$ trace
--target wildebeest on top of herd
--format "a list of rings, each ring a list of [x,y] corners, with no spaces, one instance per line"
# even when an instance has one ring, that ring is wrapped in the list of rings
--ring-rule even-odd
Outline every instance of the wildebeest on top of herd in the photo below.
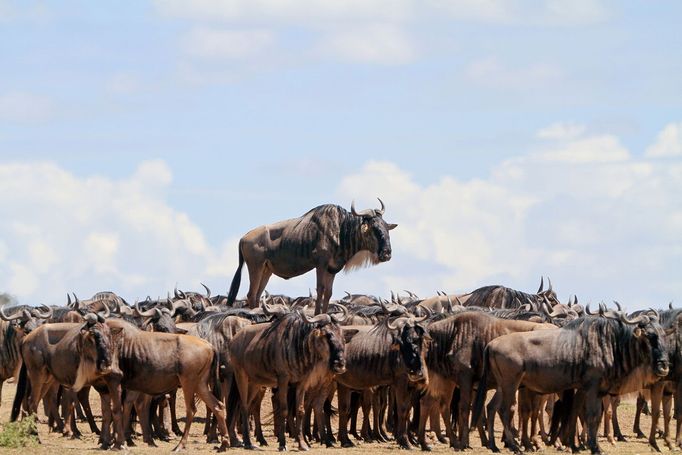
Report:
[[[609,440],[623,439],[616,412],[621,394],[640,392],[634,431],[643,438],[638,421],[647,396],[651,399],[649,444],[658,451],[660,407],[664,409],[662,439],[669,448],[682,447],[682,405],[675,406],[676,432],[673,438],[669,430],[672,396],[682,400],[682,309],[626,311],[601,304],[593,311],[575,298],[560,303],[548,277],[534,294],[499,286],[487,286],[459,295],[439,291],[423,299],[409,291],[391,293],[390,299],[347,292],[343,299],[331,301],[335,273],[391,260],[390,231],[397,226],[383,220],[385,207],[349,212],[337,205],[321,205],[301,217],[255,228],[239,241],[239,265],[227,296],[176,289],[165,298],[128,302],[113,292],[101,292],[86,300],[69,295],[65,306],[0,306],[0,382],[16,376],[17,389],[11,413],[12,421],[36,412],[42,399],[50,430],[74,437],[80,434],[75,417],[85,418],[104,449],[136,444],[138,425],[146,445],[180,436],[176,451],[186,447],[197,395],[206,406],[207,417],[204,430],[208,443],[220,442],[219,450],[267,444],[261,422],[261,403],[270,389],[276,437],[281,451],[287,448],[287,434],[302,451],[312,444],[352,446],[358,441],[394,441],[395,447],[428,450],[437,442],[462,451],[470,446],[470,430],[477,430],[483,446],[499,452],[500,444],[515,452],[536,450],[546,445],[601,453],[597,438],[602,418]],[[302,298],[268,294],[265,287],[272,274],[290,279],[315,268],[317,289]],[[102,421],[98,428],[88,401],[92,388],[101,396]],[[182,391],[187,410],[184,430],[178,427],[175,405],[178,390]],[[249,287],[245,300],[237,300],[243,263],[247,264]],[[495,434],[495,415],[502,423],[501,433]],[[338,411],[338,427],[332,427],[332,418]]]

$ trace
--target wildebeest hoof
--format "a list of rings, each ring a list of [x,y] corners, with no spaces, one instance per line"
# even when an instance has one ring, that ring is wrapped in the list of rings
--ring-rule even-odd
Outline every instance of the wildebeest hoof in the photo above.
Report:
[[[641,439],[646,437],[644,433],[639,430],[635,432],[635,435],[637,439]]]
[[[347,440],[345,440],[341,441],[341,447],[344,448],[350,448],[355,447],[355,444],[349,439]]]
[[[421,450],[424,451],[432,451],[432,446],[428,444],[424,443],[422,444],[421,445]]]
[[[286,445],[281,445],[278,447],[278,451],[283,452],[288,450]]]

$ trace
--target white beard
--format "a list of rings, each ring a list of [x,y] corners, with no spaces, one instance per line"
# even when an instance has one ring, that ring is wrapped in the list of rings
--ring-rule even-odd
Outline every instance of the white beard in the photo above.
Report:
[[[97,377],[96,361],[86,360],[81,360],[78,366],[75,382],[72,388],[76,393],[92,381]]]
[[[367,250],[362,250],[357,252],[354,256],[350,258],[344,267],[344,272],[347,273],[357,269],[365,268],[380,263],[378,256],[374,253]]]

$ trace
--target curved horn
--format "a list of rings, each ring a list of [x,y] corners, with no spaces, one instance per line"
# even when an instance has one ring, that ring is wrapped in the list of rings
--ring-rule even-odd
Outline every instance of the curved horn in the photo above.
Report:
[[[455,295],[455,299],[457,303],[458,306],[464,306],[460,299],[459,300],[459,296]]]
[[[618,310],[618,311],[622,312],[622,308],[618,301],[613,300],[613,302],[616,306]]]
[[[4,311],[5,306],[0,306],[0,318],[6,321],[9,321],[18,319],[22,318],[22,314],[18,311],[11,315],[12,316],[7,316]]]
[[[673,303],[674,302],[670,301],[668,306],[671,311],[673,308]]]
[[[432,310],[429,308],[420,304],[417,306],[423,309],[426,315],[424,318],[416,322],[421,322],[426,319],[432,316],[433,314]]]
[[[341,316],[340,316],[336,314],[331,314],[331,318],[334,322],[338,323],[342,323],[343,322],[348,318],[349,314],[348,310],[345,306],[336,304],[338,305],[337,306],[341,308],[342,314]]]
[[[70,308],[71,308],[72,304],[72,302],[70,294],[67,291],[67,307]]]
[[[209,297],[210,299],[211,293],[210,289],[205,285],[206,284],[200,283],[202,287],[206,290],[206,296],[207,300]]]
[[[177,284],[174,289],[174,294],[175,298],[180,299],[181,299],[181,297],[177,288]]]
[[[597,315],[600,313],[594,312],[594,313],[590,311],[589,304],[590,303],[588,303],[585,308],[586,315],[587,314],[592,316]]]
[[[352,296],[350,292],[346,291],[344,291],[346,295],[346,298],[350,300],[352,299]]]
[[[143,317],[150,317],[155,315],[154,308],[144,311],[141,310],[139,302],[136,302],[134,307],[134,311],[136,312],[138,316]]]
[[[604,316],[604,314],[607,310],[607,308],[606,306],[602,301],[599,305],[599,314],[600,316]]]
[[[448,300],[447,309],[448,313],[452,313],[454,307],[451,299],[449,295],[447,295],[447,302]],[[457,299],[457,296],[454,297]]]
[[[541,276],[541,281],[540,286],[537,292],[537,294],[539,294],[543,291],[544,285],[544,277]]]
[[[632,325],[649,322],[649,317],[644,314],[640,314],[640,315],[633,319],[629,319],[625,313],[620,313],[620,320],[625,323]]]
[[[395,303],[396,301],[395,296],[393,291],[391,291],[391,303]]]
[[[313,317],[312,319],[307,316],[304,311],[299,311],[299,313],[304,321],[311,324],[317,324],[319,323],[324,324],[331,323],[331,318],[329,314],[325,313],[319,314]]]
[[[351,213],[356,216],[374,216],[374,210],[372,209],[367,209],[360,212],[357,212],[355,208],[354,201],[354,199],[351,204]]]
[[[385,303],[384,299],[379,298],[380,304],[383,310],[388,313],[391,311]]]
[[[547,292],[550,293],[552,292],[552,285],[550,277],[548,275],[548,288]]]
[[[37,309],[36,308],[33,312],[34,316],[41,319],[47,319],[51,318],[53,314],[53,310],[52,308],[42,304],[40,308],[44,308],[46,310],[42,313]]]
[[[103,312],[98,312],[97,314],[104,319],[108,318],[110,315],[110,309],[107,303],[105,302],[103,302],[104,310]],[[99,322],[104,322],[103,320]]]
[[[390,318],[386,318],[386,323],[387,327],[391,330],[397,330],[401,327],[397,324],[392,324]],[[396,322],[404,320],[405,321],[409,319],[408,317],[401,316],[394,319],[393,318],[393,322]]]
[[[381,208],[374,211],[379,215],[382,216],[385,212],[385,206],[383,202],[380,198],[377,197],[381,205]]]
[[[74,303],[73,308],[77,310],[81,308],[80,303],[80,301],[74,291],[73,295],[75,300]]]
[[[87,326],[91,326],[98,322],[98,316],[92,313],[88,313],[83,316],[83,318]]]

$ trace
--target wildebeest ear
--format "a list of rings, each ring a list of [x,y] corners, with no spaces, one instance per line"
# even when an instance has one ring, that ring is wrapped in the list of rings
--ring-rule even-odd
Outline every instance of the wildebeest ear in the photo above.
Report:
[[[633,333],[636,338],[642,337],[643,331],[640,327],[636,327]]]
[[[369,227],[367,223],[363,222],[361,225],[361,231],[362,233],[366,233],[368,231]]]
[[[392,230],[396,228],[399,225],[395,224],[388,224],[387,227],[388,230]]]
[[[357,334],[360,331],[357,329],[344,329],[346,328],[342,329],[343,336],[346,343],[349,343],[353,336]]]

